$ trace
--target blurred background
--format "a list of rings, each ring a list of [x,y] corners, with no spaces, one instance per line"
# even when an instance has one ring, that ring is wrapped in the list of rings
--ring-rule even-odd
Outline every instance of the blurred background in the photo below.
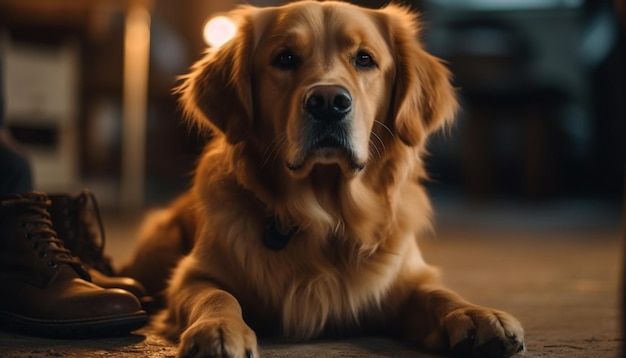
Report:
[[[626,80],[625,31],[619,20],[626,10],[623,0],[416,0],[403,2],[421,11],[425,27],[422,36],[428,50],[446,61],[453,72],[463,109],[452,131],[434,137],[430,144],[431,157],[427,161],[432,180],[427,184],[437,208],[440,226],[450,222],[475,223],[486,217],[493,226],[620,225],[625,182],[626,154]],[[241,2],[232,0],[0,0],[0,94],[4,100],[2,129],[29,158],[34,166],[35,186],[42,191],[76,193],[83,187],[92,188],[102,206],[115,210],[138,209],[162,205],[189,186],[190,174],[204,139],[183,124],[172,88],[207,46],[202,34],[206,21],[229,10]],[[385,4],[386,0],[354,0],[358,4],[374,8]],[[279,5],[284,1],[270,0],[249,0],[253,6]]]
[[[436,211],[437,240],[423,240],[427,261],[445,267],[447,283],[470,300],[511,311],[525,322],[529,351],[552,357],[612,356],[623,337],[618,328],[618,296],[624,265],[624,211],[626,156],[626,0],[397,0],[422,12],[422,39],[429,51],[445,60],[453,74],[462,107],[454,127],[431,138],[426,162],[432,179],[426,183]],[[189,187],[194,163],[206,139],[183,123],[172,88],[208,45],[203,36],[206,22],[244,2],[236,0],[0,0],[0,141],[9,141],[29,158],[34,170],[35,189],[77,195],[82,188],[91,188],[99,202],[107,232],[107,251],[118,265],[130,257],[142,213],[146,209],[161,206]],[[380,7],[389,0],[350,0],[363,6]],[[280,5],[280,0],[246,0],[254,6]],[[33,341],[24,341],[31,357]],[[12,348],[16,341],[9,340],[1,345]],[[142,352],[155,350],[147,343]]]

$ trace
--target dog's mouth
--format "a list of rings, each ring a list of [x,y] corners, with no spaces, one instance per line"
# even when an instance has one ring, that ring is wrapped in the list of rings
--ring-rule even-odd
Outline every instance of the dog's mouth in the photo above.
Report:
[[[328,135],[316,139],[306,146],[300,151],[300,155],[286,162],[286,166],[293,175],[297,177],[303,177],[309,174],[315,165],[338,165],[341,169],[344,175],[348,177],[354,176],[365,168],[365,161],[359,160],[348,140],[344,136]]]

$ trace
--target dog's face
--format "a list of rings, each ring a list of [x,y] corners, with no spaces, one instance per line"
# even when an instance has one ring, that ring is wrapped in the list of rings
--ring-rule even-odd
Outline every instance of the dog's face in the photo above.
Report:
[[[370,145],[382,145],[378,142],[371,143],[373,125],[375,121],[382,125],[387,115],[394,76],[394,62],[387,44],[374,18],[363,11],[354,12],[351,7],[335,5],[331,7],[318,3],[313,6],[292,6],[268,26],[258,44],[256,53],[253,59],[254,101],[259,110],[258,117],[264,127],[273,127],[273,138],[284,136],[283,155],[286,167],[296,176],[307,174],[315,164],[338,164],[345,174],[357,173],[364,168],[369,157]]]
[[[317,165],[338,165],[345,176],[353,176],[362,171],[373,160],[380,159],[392,144],[419,147],[426,135],[452,116],[456,105],[446,69],[435,59],[423,50],[417,39],[417,25],[413,15],[406,9],[396,6],[389,6],[381,10],[369,10],[345,3],[302,1],[280,7],[264,8],[243,7],[232,13],[239,21],[239,30],[235,38],[200,61],[181,87],[183,104],[193,119],[225,134],[231,144],[242,142],[255,143],[257,152],[265,153],[264,161],[278,161],[285,170],[297,178],[306,176]]]

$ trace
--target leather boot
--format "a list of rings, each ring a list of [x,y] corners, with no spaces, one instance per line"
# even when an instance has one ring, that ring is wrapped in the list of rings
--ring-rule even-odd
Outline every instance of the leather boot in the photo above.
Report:
[[[54,229],[70,251],[79,258],[86,267],[94,284],[104,288],[119,288],[127,290],[143,301],[149,301],[144,287],[136,280],[126,277],[115,277],[110,257],[104,256],[105,238],[104,229],[95,197],[89,190],[85,189],[75,197],[59,194],[48,194],[51,201],[50,212]],[[89,210],[88,206],[91,201],[93,212]],[[95,226],[97,223],[97,232]]]
[[[78,258],[74,257],[59,238],[53,229],[48,208],[50,204],[49,198],[43,193],[30,192],[26,193],[0,197],[0,328],[36,335],[67,338],[101,336],[124,334],[141,327],[147,323],[147,317],[138,300],[133,294],[121,289],[104,289],[90,282],[90,276]]]

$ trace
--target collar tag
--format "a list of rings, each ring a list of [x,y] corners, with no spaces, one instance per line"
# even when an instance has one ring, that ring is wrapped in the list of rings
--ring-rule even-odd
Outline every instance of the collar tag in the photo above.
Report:
[[[286,247],[289,241],[298,229],[294,227],[290,230],[283,229],[277,217],[273,217],[266,220],[265,230],[263,234],[263,241],[265,245],[271,249],[278,251]]]

